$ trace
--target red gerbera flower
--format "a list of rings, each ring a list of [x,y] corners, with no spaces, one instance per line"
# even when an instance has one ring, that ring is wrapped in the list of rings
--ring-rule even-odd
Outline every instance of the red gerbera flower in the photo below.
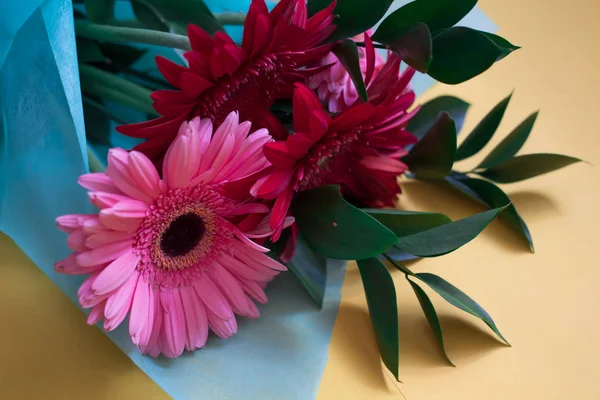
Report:
[[[416,137],[405,130],[407,123],[418,110],[407,111],[415,99],[415,93],[407,86],[415,71],[409,67],[399,76],[400,59],[394,55],[390,55],[387,62],[368,86],[369,102],[356,104],[346,111],[332,117],[324,110],[316,94],[303,84],[297,84],[293,98],[293,113],[295,133],[284,141],[272,142],[265,145],[264,150],[266,157],[273,165],[270,173],[256,182],[251,192],[256,197],[276,200],[270,220],[270,225],[275,231],[273,239],[278,239],[294,193],[320,186],[331,184],[339,184],[345,197],[358,204],[377,207],[393,206],[397,194],[401,191],[396,178],[407,170],[407,166],[397,159],[407,154],[406,146],[416,142]],[[373,76],[372,68],[367,68],[367,78]],[[369,55],[371,67],[374,59]]]
[[[190,67],[181,66],[161,57],[156,57],[157,66],[168,82],[180,90],[160,90],[153,93],[154,107],[163,116],[150,121],[117,127],[118,131],[128,136],[148,139],[134,149],[146,154],[155,161],[160,160],[175,137],[182,122],[198,116],[212,119],[217,126],[233,111],[238,111],[241,119],[251,121],[253,126],[268,128],[273,136],[284,134],[282,125],[268,110],[278,98],[291,98],[294,84],[324,68],[303,68],[309,63],[326,55],[332,45],[320,45],[336,28],[332,24],[335,1],[327,8],[308,19],[306,0],[283,0],[269,13],[264,0],[253,0],[245,21],[242,45],[238,47],[227,34],[218,31],[213,37],[194,24],[187,27],[192,50],[184,54]]]

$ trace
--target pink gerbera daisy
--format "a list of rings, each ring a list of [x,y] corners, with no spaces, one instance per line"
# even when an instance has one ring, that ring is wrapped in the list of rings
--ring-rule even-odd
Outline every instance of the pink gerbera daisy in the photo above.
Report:
[[[261,129],[248,136],[250,122],[239,123],[237,113],[231,113],[214,133],[211,120],[197,118],[182,124],[177,137],[168,150],[163,163],[162,180],[151,161],[140,152],[114,149],[109,152],[107,172],[81,175],[79,183],[89,190],[90,201],[101,210],[98,215],[68,215],[57,218],[58,227],[69,233],[67,243],[74,253],[56,264],[55,270],[68,274],[90,274],[78,291],[79,301],[84,308],[91,308],[87,323],[94,324],[104,318],[104,329],[114,330],[129,314],[129,330],[132,340],[145,355],[174,357],[204,346],[210,329],[220,337],[228,338],[237,332],[236,314],[255,319],[260,315],[254,301],[265,303],[267,298],[263,290],[268,281],[286,268],[264,254],[269,250],[250,240],[271,235],[266,217],[268,206],[250,201],[247,186],[243,182],[269,165],[262,152],[262,147],[272,139],[266,130]],[[244,223],[250,216],[260,222],[250,225]]]
[[[161,57],[157,57],[157,66],[169,83],[179,90],[161,90],[153,93],[154,109],[164,116],[143,123],[121,126],[118,131],[128,136],[149,139],[135,148],[155,161],[159,160],[175,137],[182,122],[197,116],[210,118],[218,125],[232,110],[237,110],[243,120],[249,120],[257,127],[265,127],[276,137],[285,134],[282,126],[269,110],[277,98],[291,98],[294,84],[326,67],[305,68],[311,61],[319,59],[329,52],[331,45],[320,45],[336,28],[332,24],[335,1],[327,8],[308,18],[306,0],[283,0],[269,13],[264,0],[253,0],[245,21],[242,45],[238,47],[226,33],[218,31],[213,37],[197,26],[189,25],[188,32],[192,50],[184,54],[190,67],[183,67]]]
[[[265,145],[264,151],[267,158],[273,165],[269,174],[258,180],[250,192],[257,197],[267,199],[276,199],[270,219],[270,225],[275,231],[273,238],[277,240],[282,230],[294,193],[320,186],[331,184],[340,184],[344,196],[356,203],[373,207],[394,206],[397,194],[401,191],[396,178],[406,171],[408,167],[398,159],[407,154],[406,146],[416,142],[416,137],[406,130],[407,123],[419,108],[408,111],[415,99],[415,93],[406,87],[415,71],[409,67],[399,76],[400,59],[391,54],[387,62],[373,80],[369,81],[369,71],[367,75],[369,102],[356,104],[346,111],[332,117],[323,108],[317,96],[305,85],[297,84],[293,99],[293,113],[295,133],[289,136],[286,141],[271,142]]]
[[[309,77],[306,84],[312,89],[316,91],[320,99],[327,107],[330,112],[337,113],[344,111],[357,102],[359,95],[345,67],[341,64],[336,56],[330,51],[326,56],[310,65],[312,67],[326,66],[330,65],[331,67]],[[365,75],[367,67],[367,61],[364,48],[359,48],[359,64],[362,71]],[[385,60],[375,51],[375,56],[374,73],[377,74],[385,63]],[[356,41],[364,41],[365,34],[360,34],[352,39]],[[369,36],[372,30],[366,32]]]

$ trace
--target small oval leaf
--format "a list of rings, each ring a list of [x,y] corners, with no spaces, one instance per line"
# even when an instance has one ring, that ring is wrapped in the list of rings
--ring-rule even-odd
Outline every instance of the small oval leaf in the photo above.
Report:
[[[368,96],[362,73],[360,66],[360,62],[357,45],[353,40],[345,39],[334,47],[332,51],[347,71],[356,89],[361,100],[364,102],[368,102]]]
[[[399,362],[399,342],[398,315],[396,293],[393,280],[387,268],[377,259],[371,258],[365,260],[361,260],[357,262],[363,283],[369,311],[376,339],[381,357],[386,366],[398,380],[399,376],[398,366]]]
[[[341,197],[339,186],[324,186],[299,193],[292,203],[292,209],[300,232],[311,248],[323,255],[334,259],[355,260],[370,258],[378,255],[398,242],[396,235],[376,220],[347,202]]]
[[[494,41],[480,31],[464,27],[454,27],[441,32],[433,38],[433,57],[428,72],[430,76],[439,81],[448,84],[458,84],[466,81],[480,74],[488,69],[497,61],[503,58],[514,50],[515,46],[501,48],[499,40]]]
[[[488,325],[496,335],[509,345],[508,341],[503,337],[490,315],[479,305],[472,299],[453,285],[436,275],[428,273],[418,273],[414,275],[427,285],[449,303],[454,306],[480,319]]]
[[[381,24],[374,35],[373,39],[382,43],[395,40],[401,36],[412,26],[417,23],[424,23],[428,26],[429,30],[433,33],[446,28],[452,27],[471,11],[476,4],[478,0],[415,0],[398,9],[389,15]]]
[[[367,2],[363,0],[338,0],[333,13],[336,16],[333,22],[336,26],[336,29],[326,42],[330,43],[349,38],[362,33],[373,27],[385,14],[393,2],[393,0],[371,0]],[[307,6],[310,17],[330,5],[333,0],[308,0]]]
[[[572,164],[583,161],[574,157],[556,154],[546,154],[540,153],[538,154],[531,154],[518,156],[493,167],[477,173],[482,176],[495,182],[502,183],[511,183],[520,181],[534,177],[557,170]]]
[[[403,160],[408,165],[410,170],[419,179],[441,179],[448,175],[452,169],[455,157],[457,137],[454,123],[446,111],[439,114],[437,120],[420,142],[417,143],[411,151]]]
[[[472,240],[492,221],[506,208],[504,207],[487,211],[477,214],[415,234],[408,236],[402,238],[399,243],[395,245],[396,249],[416,256],[427,257],[434,257],[443,255],[456,250]]]
[[[422,73],[426,73],[432,58],[432,39],[431,34],[426,24],[422,23],[418,23],[407,29],[405,33],[395,40],[381,43],[386,44],[404,61],[414,69]]]
[[[512,96],[512,93],[496,105],[479,123],[465,139],[458,148],[456,156],[456,162],[467,158],[479,152],[490,140],[496,131],[503,117]]]
[[[417,114],[409,121],[408,130],[410,132],[420,139],[426,134],[436,121],[440,112],[445,112],[449,114],[450,118],[454,121],[457,133],[461,130],[467,112],[470,106],[470,104],[456,97],[447,95],[435,98],[422,105]]]
[[[534,125],[538,115],[538,112],[534,112],[510,133],[503,141],[499,143],[485,159],[479,164],[478,168],[490,168],[495,166],[512,158],[522,147],[526,141]]]

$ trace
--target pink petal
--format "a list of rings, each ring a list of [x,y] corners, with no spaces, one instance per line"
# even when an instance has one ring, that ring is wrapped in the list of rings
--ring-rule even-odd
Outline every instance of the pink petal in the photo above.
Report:
[[[151,321],[151,329],[145,345],[143,340],[141,340],[140,349],[143,354],[148,354],[153,357],[158,357],[160,354],[159,338],[160,339],[162,327],[163,311],[161,306],[159,292],[157,291],[152,293],[152,299],[151,308],[154,312],[148,316]]]
[[[272,275],[268,274],[264,274],[260,272],[256,269],[249,267],[244,263],[233,257],[224,253],[220,256],[219,263],[221,265],[234,276],[240,278],[256,281],[260,281],[264,280],[267,281],[272,279]]]
[[[78,229],[70,234],[67,238],[67,245],[70,249],[74,251],[79,251],[77,252],[88,250],[85,244],[86,240],[86,237],[82,229]]]
[[[221,319],[220,317],[208,310],[207,309],[207,314],[210,327],[216,335],[224,339],[226,339],[234,335],[237,331],[237,323],[235,317],[231,317],[227,319]]]
[[[76,259],[77,253],[73,253],[63,260],[56,262],[54,266],[55,271],[65,274],[74,275],[80,275],[89,274],[94,272],[105,267],[105,264],[101,264],[90,267],[82,267],[77,264]]]
[[[85,241],[85,245],[91,249],[99,248],[100,247],[117,242],[125,241],[132,238],[132,234],[127,232],[104,231],[104,232],[96,233],[89,236]]]
[[[139,274],[131,274],[128,280],[113,294],[108,298],[105,310],[105,319],[113,319],[117,316],[124,313],[121,311],[125,310],[125,313],[129,312],[133,296],[139,276]],[[115,325],[118,325],[120,322]]]
[[[139,261],[137,256],[130,250],[112,262],[103,270],[102,270],[93,284],[92,289],[97,295],[101,295],[109,293],[115,290],[125,283],[134,271],[137,266]]]
[[[151,306],[153,306],[153,302],[151,296],[151,289],[150,287],[143,277],[139,277],[132,301],[129,324],[129,331],[133,341],[136,345],[140,345],[140,336],[148,321],[148,315],[152,315],[154,313],[149,311]]]
[[[113,208],[108,208],[102,210],[99,215],[100,221],[104,226],[108,228],[116,231],[127,232],[133,232],[138,229],[143,218],[132,218],[128,216],[118,215],[120,213]],[[122,213],[126,215],[128,214]]]
[[[240,283],[245,292],[253,299],[258,302],[262,304],[266,304],[268,300],[266,295],[263,290],[258,283],[250,280],[240,279]]]
[[[92,204],[100,209],[108,208],[113,206],[120,201],[127,200],[131,198],[121,194],[110,193],[106,192],[93,191],[95,192],[88,192],[88,198]]]
[[[86,321],[88,325],[94,325],[100,321],[103,318],[105,306],[107,301],[105,300],[94,306],[88,316]]]
[[[205,307],[192,287],[186,287],[179,289],[185,316],[187,333],[186,340],[186,349],[189,351],[204,347],[208,337],[208,321]]]
[[[127,241],[119,242],[108,245],[88,251],[82,253],[76,256],[76,263],[82,267],[90,267],[111,262],[120,257],[126,253],[131,251],[132,242],[128,239]]]
[[[90,174],[81,175],[78,179],[78,183],[83,187],[89,190],[107,192],[120,194],[121,192],[114,184],[110,178],[106,173],[88,173]]]
[[[122,149],[115,148],[110,150],[109,149],[108,160],[107,173],[117,187],[125,194],[136,199],[141,200],[147,203],[152,203],[152,199],[137,187],[137,185],[130,174],[129,167],[128,153]]]
[[[182,354],[185,347],[186,337],[186,329],[184,312],[180,297],[177,290],[166,290],[159,293],[164,312],[163,316],[164,332],[164,337],[168,350],[164,355],[170,358],[174,358]]]
[[[187,187],[198,169],[199,163],[199,156],[191,151],[190,138],[187,136],[178,136],[168,149],[165,157],[163,167],[163,178],[170,189],[178,189]]]
[[[227,300],[215,284],[206,273],[194,283],[194,288],[198,296],[207,308],[209,310],[220,318],[225,319],[233,318],[233,312],[230,305]]]
[[[160,177],[155,167],[149,159],[142,153],[135,151],[131,151],[128,158],[129,162],[129,169],[132,177],[140,190],[153,200],[155,200],[161,193],[159,182],[160,182]]]

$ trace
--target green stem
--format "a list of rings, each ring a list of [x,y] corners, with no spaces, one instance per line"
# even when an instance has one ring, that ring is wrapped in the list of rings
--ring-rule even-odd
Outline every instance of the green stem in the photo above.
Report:
[[[75,31],[77,36],[102,42],[130,42],[147,44],[185,50],[191,50],[189,39],[186,36],[153,30],[124,27],[110,26],[112,25],[91,24],[83,21],[75,20]]]
[[[104,98],[133,108],[154,116],[160,116],[152,107],[151,91],[139,85],[120,77],[92,66],[80,63],[79,67],[82,89],[98,97]]]
[[[84,103],[90,106],[95,108],[105,114],[112,120],[116,122],[121,125],[125,125],[130,123],[128,122],[116,115],[105,107],[104,105],[86,96],[84,96],[82,100],[83,102]]]
[[[395,267],[407,275],[414,275],[412,271],[402,264],[399,263],[392,258],[386,253],[383,253],[383,256]]]
[[[106,169],[102,162],[99,160],[95,153],[90,147],[88,144],[87,149],[88,161],[90,172],[105,172]]]
[[[221,13],[213,13],[218,22],[224,25],[243,25],[246,18],[246,14],[239,12],[232,12],[228,13],[225,12]]]

